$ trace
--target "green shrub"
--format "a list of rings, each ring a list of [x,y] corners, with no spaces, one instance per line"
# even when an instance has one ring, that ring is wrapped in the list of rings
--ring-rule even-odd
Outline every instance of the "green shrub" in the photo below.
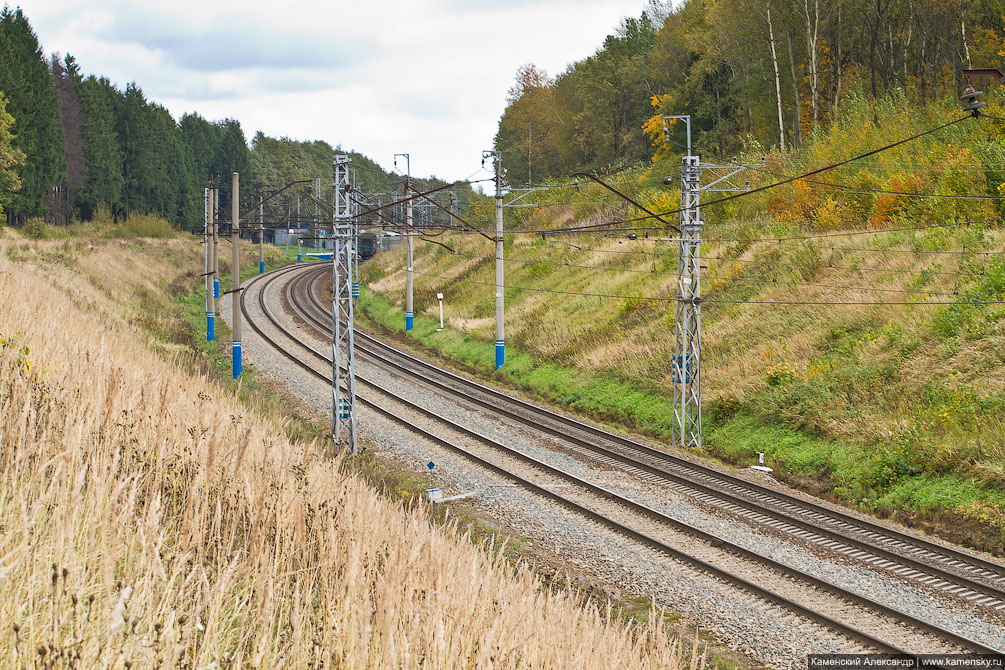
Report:
[[[29,219],[24,225],[21,230],[21,233],[26,237],[33,239],[47,239],[49,236],[49,227],[45,222],[39,219]]]
[[[121,225],[121,229],[125,234],[122,236],[129,237],[168,238],[176,236],[176,231],[167,220],[153,215],[137,214],[132,214],[127,219],[125,223]]]
[[[735,417],[741,408],[741,402],[733,395],[728,393],[714,398],[708,402],[703,410],[705,416],[714,424],[720,425],[729,421]]]

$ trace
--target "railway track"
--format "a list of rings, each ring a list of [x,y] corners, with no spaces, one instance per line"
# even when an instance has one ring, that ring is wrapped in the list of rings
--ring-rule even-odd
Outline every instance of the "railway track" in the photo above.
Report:
[[[654,448],[510,396],[440,368],[391,347],[357,329],[357,351],[422,382],[452,394],[463,393],[465,400],[571,443],[582,454],[675,490],[751,522],[885,571],[980,607],[1005,614],[1005,566],[991,561],[816,504]],[[305,272],[289,283],[288,302],[321,335],[330,338],[330,312],[326,312],[319,291],[325,270]]]
[[[364,405],[480,465],[607,528],[628,537],[668,557],[688,563],[763,600],[778,605],[871,648],[900,654],[920,650],[995,652],[983,644],[766,557],[687,524],[493,440],[385,390],[358,376],[357,380],[367,392],[358,396]],[[264,298],[268,285],[291,272],[297,275],[289,285],[288,301],[323,332],[326,328],[316,288],[317,277],[326,271],[293,267],[253,280],[248,287],[261,282],[257,296],[258,306],[268,324],[256,323],[246,308],[247,290],[241,293],[241,306],[250,326],[259,336],[311,374],[330,383],[324,368],[330,369],[331,360],[285,328],[272,314]],[[387,363],[383,353],[374,352],[373,340],[364,336],[366,353],[398,373],[403,367]],[[549,484],[571,485],[570,495],[558,495]],[[416,424],[432,422],[442,429],[434,432]],[[480,385],[474,384],[483,393],[497,393]],[[760,585],[766,580],[774,585],[772,590]],[[522,404],[539,412],[548,412],[527,403]],[[279,336],[266,334],[266,328],[274,330]],[[688,553],[675,547],[689,546]],[[679,542],[686,535],[689,542]]]

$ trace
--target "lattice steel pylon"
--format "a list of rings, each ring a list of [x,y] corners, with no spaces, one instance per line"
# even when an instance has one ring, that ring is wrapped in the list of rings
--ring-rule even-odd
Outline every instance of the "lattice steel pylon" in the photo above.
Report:
[[[675,334],[675,348],[672,367],[674,418],[671,428],[672,442],[686,449],[693,449],[702,447],[701,410],[702,399],[701,356],[701,232],[704,224],[700,211],[700,193],[705,190],[727,192],[749,189],[748,184],[741,188],[731,182],[732,177],[748,168],[763,167],[763,164],[740,164],[735,162],[729,165],[702,164],[698,155],[692,155],[690,115],[663,116],[664,132],[669,140],[669,121],[685,120],[687,135],[687,154],[682,157],[681,179],[680,218],[681,237],[676,239],[679,243],[679,250]],[[701,185],[702,170],[711,170],[716,178],[705,186]]]
[[[687,449],[701,447],[701,255],[700,243],[702,223],[699,208],[701,171],[698,157],[690,154],[690,146],[688,153],[682,160],[681,191],[681,234],[679,249],[676,313],[676,339],[673,363],[674,419],[672,426],[672,441]]]
[[[346,445],[354,456],[358,453],[354,345],[354,302],[352,296],[353,275],[355,267],[355,240],[353,200],[348,194],[352,189],[350,178],[350,157],[346,155],[335,155],[333,163],[334,176],[333,241],[332,261],[333,285],[332,329],[332,437],[336,445]]]

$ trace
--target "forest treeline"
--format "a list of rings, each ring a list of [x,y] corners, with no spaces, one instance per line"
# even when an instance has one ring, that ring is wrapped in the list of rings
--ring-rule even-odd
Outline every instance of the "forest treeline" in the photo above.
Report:
[[[876,99],[901,90],[912,103],[956,97],[962,88],[961,69],[1002,65],[1005,54],[1005,0],[686,0],[675,7],[670,3],[653,0],[639,18],[626,18],[595,54],[571,65],[555,78],[531,64],[520,67],[494,142],[502,154],[506,183],[516,187],[583,170],[609,172],[648,162],[659,153],[680,153],[680,145],[663,147],[661,115],[690,113],[698,151],[725,157],[740,150],[749,139],[783,150],[797,148],[816,131],[830,127],[847,95],[856,94]],[[673,141],[685,141],[682,132]]]
[[[241,172],[243,204],[252,206],[260,185],[268,192],[295,180],[321,179],[327,193],[335,148],[323,141],[297,141],[256,133],[249,144],[238,120],[209,121],[197,114],[185,114],[177,122],[166,108],[147,98],[135,82],[121,90],[105,77],[84,74],[73,56],[45,55],[23,10],[6,8],[0,14],[0,214],[19,224],[37,216],[55,224],[92,219],[99,210],[118,221],[132,213],[153,214],[188,228],[200,228],[204,218],[203,189],[213,176],[225,182],[221,190],[221,207],[230,207],[230,173]],[[393,192],[402,178],[385,172],[377,163],[356,152],[349,151],[360,183],[368,189]],[[294,214],[300,190],[294,188],[267,204],[266,217],[276,222]],[[416,189],[445,183],[435,179],[415,180]],[[462,203],[474,196],[468,188],[457,196]],[[304,197],[303,215],[315,212]]]

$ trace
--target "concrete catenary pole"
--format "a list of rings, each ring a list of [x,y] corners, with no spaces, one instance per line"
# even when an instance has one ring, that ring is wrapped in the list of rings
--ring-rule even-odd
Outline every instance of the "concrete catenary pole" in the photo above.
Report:
[[[413,214],[413,207],[411,199],[406,201],[406,285],[405,308],[405,330],[409,331],[413,328],[414,318],[413,289],[414,283],[414,240],[412,236]],[[396,160],[398,156],[404,156],[406,163],[405,199],[411,196],[410,172],[410,154],[402,153],[394,156],[396,167]]]
[[[315,209],[314,220],[317,224],[320,229],[322,220],[321,219],[320,205],[321,197],[321,181],[320,177],[316,177],[314,184],[314,189]]]
[[[212,190],[212,195],[211,214],[213,222],[213,243],[212,247],[213,261],[213,293],[214,299],[219,299],[219,257],[218,253],[219,249],[219,186],[214,182]]]
[[[483,166],[486,158],[492,158],[495,163],[496,172],[495,179],[495,204],[496,279],[496,313],[495,370],[499,369],[504,365],[505,359],[504,299],[504,267],[503,222],[503,199],[501,173],[501,153],[496,150],[482,151]]]
[[[497,370],[502,367],[505,361],[504,303],[504,255],[503,232],[503,199],[501,181],[501,161],[498,153],[496,157],[495,204],[496,244],[496,338],[495,346],[496,350],[495,366]]]
[[[215,341],[215,306],[213,296],[211,241],[211,188],[207,187],[204,191],[204,259],[205,299],[207,326],[207,341]]]
[[[406,204],[406,285],[405,330],[409,331],[413,328],[414,318],[413,290],[414,282],[414,239],[412,234],[413,216],[413,203],[409,199]],[[410,184],[406,182],[405,194],[407,198],[411,193]]]
[[[359,261],[360,241],[359,235],[360,231],[360,227],[358,219],[361,209],[361,204],[359,200],[352,200],[351,207],[353,225],[352,234],[352,259],[353,263],[352,272],[352,279],[351,296],[354,302],[354,309],[360,295],[360,288],[358,266]],[[357,187],[356,180],[356,171],[353,167],[351,174],[352,189],[355,193]]]
[[[232,191],[231,195],[232,213],[232,304],[233,310],[232,314],[233,332],[232,354],[233,358],[233,378],[237,379],[242,373],[242,354],[240,302],[239,297],[241,285],[240,271],[239,196],[239,175],[236,171],[232,173]]]
[[[265,267],[264,258],[264,198],[260,200],[259,211],[259,216],[260,220],[259,225],[259,266],[260,274],[264,274],[264,265]]]
[[[300,194],[297,194],[297,199],[296,212],[298,230],[302,224],[301,209],[301,198]],[[312,221],[309,228],[311,239],[315,238],[317,235],[315,228],[315,223]],[[312,248],[314,244],[312,241]]]

